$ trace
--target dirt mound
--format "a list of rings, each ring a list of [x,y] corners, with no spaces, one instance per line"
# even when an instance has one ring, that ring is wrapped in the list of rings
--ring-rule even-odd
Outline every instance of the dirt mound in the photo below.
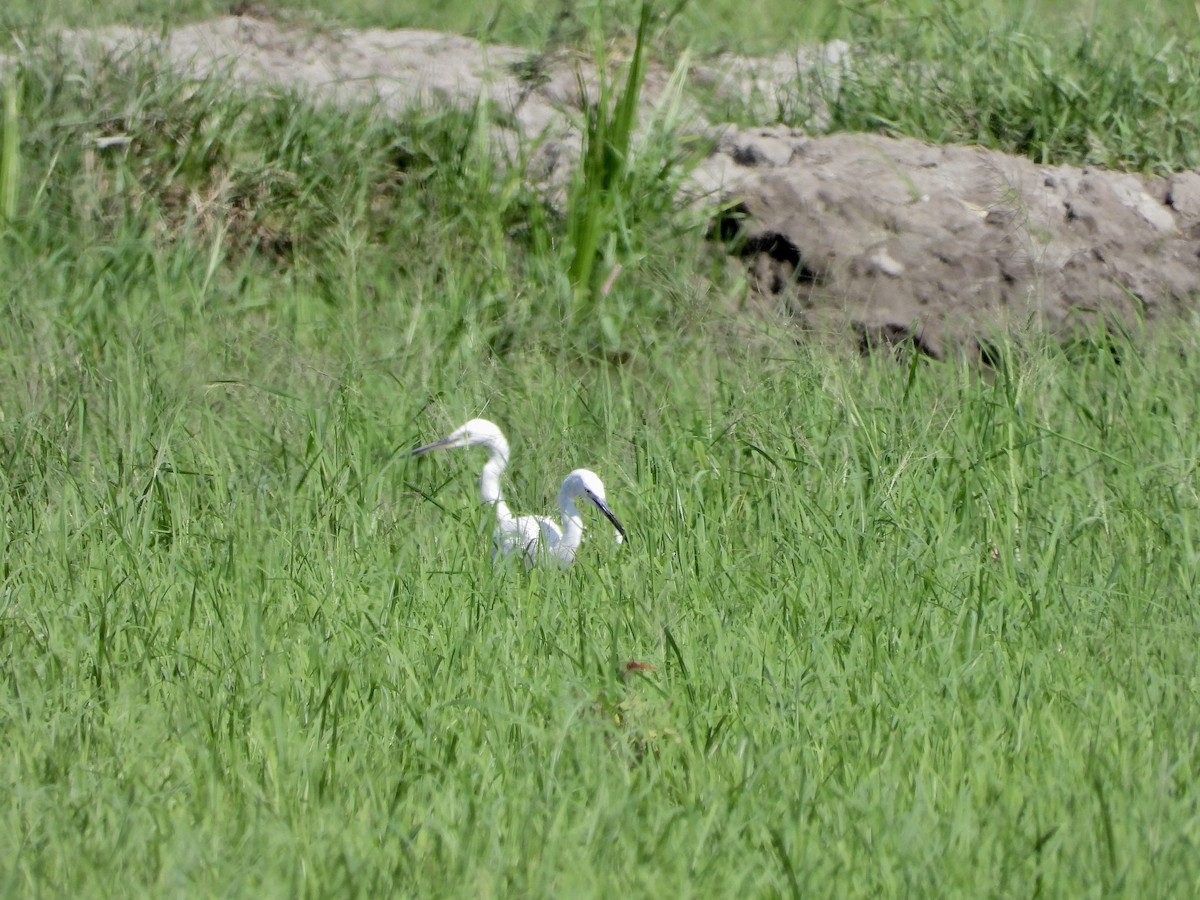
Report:
[[[714,231],[747,261],[756,290],[816,329],[849,328],[863,349],[906,342],[937,358],[960,349],[986,356],[988,337],[1000,327],[1031,322],[1059,332],[1102,312],[1129,321],[1163,317],[1189,309],[1200,291],[1200,173],[1186,173],[1164,180],[1086,168],[1048,167],[987,150],[855,134],[813,137],[788,129],[743,129],[709,125],[694,112],[697,127],[721,134],[714,153],[697,168],[688,191],[714,210]],[[579,76],[594,79],[585,61],[424,31],[323,31],[245,17],[229,17],[177,29],[164,35],[124,28],[62,34],[66,48],[97,46],[110,53],[156,52],[170,64],[199,77],[220,74],[248,86],[305,87],[314,97],[399,109],[418,101],[467,104],[482,96],[513,112],[509,125],[496,124],[498,146],[538,139],[532,173],[551,191],[558,191],[578,152]],[[693,69],[694,80],[710,89],[761,98],[817,68],[828,83],[852,65],[844,44],[831,45],[769,60],[725,59]],[[669,74],[652,69],[645,90],[646,103],[654,104]]]
[[[1034,324],[1059,333],[1091,325],[1097,313],[1128,323],[1184,313],[1200,291],[1200,173],[1183,173],[1164,180],[1086,168],[1038,166],[1029,160],[975,147],[941,146],[869,135],[845,134],[816,138],[779,129],[728,133],[701,175],[735,204],[716,229],[749,262],[756,288],[819,329],[849,323],[863,348],[909,342],[931,356],[942,357],[956,347],[987,355],[988,337],[999,327]]]

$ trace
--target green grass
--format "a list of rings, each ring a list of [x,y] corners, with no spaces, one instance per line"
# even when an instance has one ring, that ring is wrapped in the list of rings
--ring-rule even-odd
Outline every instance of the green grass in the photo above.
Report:
[[[917,137],[937,143],[974,143],[1030,157],[1042,163],[1102,164],[1113,168],[1173,171],[1200,166],[1200,153],[1192,134],[1193,115],[1200,109],[1200,71],[1196,51],[1200,44],[1200,8],[1179,27],[1167,28],[1140,20],[1124,27],[1067,28],[1048,41],[1045,21],[1026,16],[1000,17],[986,7],[950,3],[926,14],[899,16],[876,4],[867,4],[855,22],[855,52],[877,62],[858,66],[838,83],[797,92],[799,103],[778,110],[781,121],[804,125],[813,107],[806,97],[818,97],[828,112],[829,131],[873,131]]]
[[[241,98],[216,84],[188,92],[164,73],[99,66],[77,79],[52,58],[29,64],[20,85],[20,198],[0,240],[0,729],[0,884],[6,895],[413,895],[646,896],[903,895],[1192,896],[1200,884],[1198,803],[1200,330],[1190,321],[1164,332],[1096,334],[1060,347],[1035,334],[996,336],[1000,368],[848,356],[785,323],[726,315],[745,288],[740,271],[704,245],[695,220],[662,203],[630,225],[617,329],[574,315],[567,222],[511,173],[492,166],[479,134],[489,112],[415,111],[395,122],[280,97]],[[596,468],[632,540],[618,548],[598,521],[572,570],[525,572],[488,563],[488,523],[474,496],[481,458],[465,452],[415,462],[403,452],[481,413],[506,427],[515,455],[505,486],[516,511],[547,511],[566,470]],[[625,679],[631,659],[656,668]]]
[[[636,30],[640,0],[544,3],[535,1],[429,3],[422,0],[274,0],[268,3],[237,4],[224,0],[180,0],[169,5],[153,0],[115,0],[101,5],[87,0],[11,0],[0,14],[0,23],[24,30],[32,25],[76,27],[136,23],[154,26],[200,20],[226,14],[242,5],[252,15],[275,15],[287,20],[381,28],[424,28],[467,33],[483,39],[539,47],[549,41],[585,45],[598,17],[631,38]],[[773,53],[793,42],[852,35],[863,19],[936,15],[947,6],[934,0],[904,0],[882,4],[861,0],[817,0],[801,4],[780,0],[748,4],[731,0],[709,0],[703,3],[686,3],[671,28],[673,42],[703,51]],[[1119,33],[1128,29],[1132,18],[1139,27],[1159,33],[1194,37],[1200,25],[1193,0],[1164,0],[1135,6],[1098,0],[1082,3],[1067,0],[988,0],[968,5],[967,11],[1001,21],[1015,16],[1044,24],[1039,33],[1058,38],[1061,27],[1101,28]],[[674,0],[658,4],[665,13],[677,6]]]
[[[20,141],[19,80],[11,77],[5,84],[3,130],[0,134],[0,222],[7,224],[13,221],[17,217],[20,183]]]

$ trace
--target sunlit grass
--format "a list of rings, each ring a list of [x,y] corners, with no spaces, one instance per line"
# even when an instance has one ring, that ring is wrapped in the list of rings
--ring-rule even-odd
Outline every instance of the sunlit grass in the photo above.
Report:
[[[251,15],[270,15],[308,25],[436,29],[537,48],[553,40],[581,46],[598,18],[630,37],[635,33],[640,0],[550,4],[528,0],[511,0],[505,3],[430,3],[413,0],[281,0],[267,4],[231,4],[225,0],[185,0],[167,5],[139,0],[116,0],[101,5],[83,0],[11,0],[0,13],[0,23],[24,29],[31,25],[79,27],[137,23],[155,26],[200,20],[226,14],[235,8]],[[931,0],[904,0],[882,4],[860,0],[816,0],[800,4],[777,0],[749,4],[728,0],[685,4],[672,25],[670,39],[675,47],[692,46],[699,52],[774,53],[797,42],[849,36],[862,19],[882,15],[893,18],[942,13],[949,5]],[[1097,28],[1120,32],[1136,20],[1137,27],[1186,39],[1195,37],[1200,24],[1193,0],[1165,0],[1133,6],[1127,3],[1050,0],[987,0],[962,6],[962,10],[1001,21],[1015,16],[1047,24],[1044,33],[1057,35],[1074,28]],[[661,2],[658,10],[666,16],[679,5],[675,2]]]
[[[901,16],[882,6],[870,5],[857,20],[855,49],[866,61],[826,88],[798,92],[798,96],[819,97],[832,131],[877,131],[940,142],[977,143],[1046,163],[1101,164],[1116,168],[1179,170],[1200,164],[1190,126],[1191,112],[1200,107],[1200,70],[1195,51],[1200,34],[1200,13],[1177,28],[1160,28],[1141,19],[1120,28],[1112,26],[1065,27],[1049,41],[1044,19],[1027,16],[1002,17],[986,7],[946,5],[925,14]],[[804,125],[812,108],[801,101],[795,109],[780,110],[782,120]]]
[[[989,383],[949,365],[918,366],[907,381],[887,361],[853,362],[816,352],[773,361],[729,351],[633,369],[587,368],[521,351],[469,373],[418,351],[396,356],[381,308],[364,331],[329,311],[306,339],[274,331],[231,358],[226,341],[243,330],[226,319],[201,342],[183,325],[133,315],[109,346],[46,362],[7,363],[3,487],[6,780],[12,792],[1,834],[11,883],[69,893],[81,890],[445,890],[604,893],[691,883],[723,892],[786,892],[790,879],[868,891],[1104,890],[1124,883],[1170,895],[1193,883],[1196,650],[1196,408],[1200,379],[1191,342],[1114,362],[1105,348],[1073,361],[1054,348],[1011,349],[1012,368]],[[395,455],[478,409],[504,422],[515,444],[509,494],[519,510],[548,510],[560,473],[583,463],[601,471],[632,538],[624,548],[593,539],[569,573],[492,570],[474,486],[481,460],[468,454],[419,465]],[[26,321],[40,322],[53,305],[23,297]],[[657,667],[627,681],[618,674],[629,659]],[[287,288],[272,303],[307,302]]]
[[[780,322],[726,317],[743,283],[669,204],[645,209],[615,294],[628,327],[592,342],[564,329],[565,221],[479,144],[487,112],[418,111],[389,122],[366,111],[317,108],[289,95],[247,99],[214,84],[188,90],[154,67],[65,79],[54,59],[31,62],[21,86],[22,209],[0,238],[0,561],[1,881],[13,895],[663,895],[1191,895],[1200,878],[1197,764],[1200,358],[1194,321],[1164,333],[1096,334],[1063,348],[1035,334],[996,336],[997,368],[844,356]],[[414,462],[403,452],[480,413],[501,423],[514,445],[506,491],[518,512],[548,512],[564,472],[581,465],[600,472],[631,541],[618,548],[599,524],[568,572],[492,568],[476,487],[481,458],[466,451]]]

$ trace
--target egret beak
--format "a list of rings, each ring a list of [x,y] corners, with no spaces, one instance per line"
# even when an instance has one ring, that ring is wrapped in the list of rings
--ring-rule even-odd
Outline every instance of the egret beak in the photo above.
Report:
[[[430,444],[425,445],[411,451],[409,456],[416,456],[440,449],[450,449],[460,446],[459,439],[452,437],[447,437]]]
[[[621,537],[619,542],[628,540],[627,533],[615,515],[608,506],[605,501],[601,500],[589,491],[585,491],[586,495],[615,528]]]

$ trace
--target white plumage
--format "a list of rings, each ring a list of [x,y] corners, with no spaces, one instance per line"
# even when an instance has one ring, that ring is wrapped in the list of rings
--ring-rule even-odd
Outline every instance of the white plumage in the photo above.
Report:
[[[586,500],[596,507],[616,528],[618,544],[627,537],[624,528],[608,506],[603,483],[595,473],[586,469],[575,469],[565,478],[558,493],[558,503],[562,518],[560,524],[547,517],[530,515],[514,516],[502,496],[499,481],[509,462],[509,445],[499,427],[485,419],[473,419],[440,440],[413,450],[410,455],[416,456],[435,450],[480,446],[490,451],[482,472],[480,490],[482,501],[493,506],[496,517],[496,527],[493,536],[493,556],[507,556],[518,553],[524,557],[527,566],[550,561],[565,567],[573,561],[583,537],[583,522],[577,501]]]

